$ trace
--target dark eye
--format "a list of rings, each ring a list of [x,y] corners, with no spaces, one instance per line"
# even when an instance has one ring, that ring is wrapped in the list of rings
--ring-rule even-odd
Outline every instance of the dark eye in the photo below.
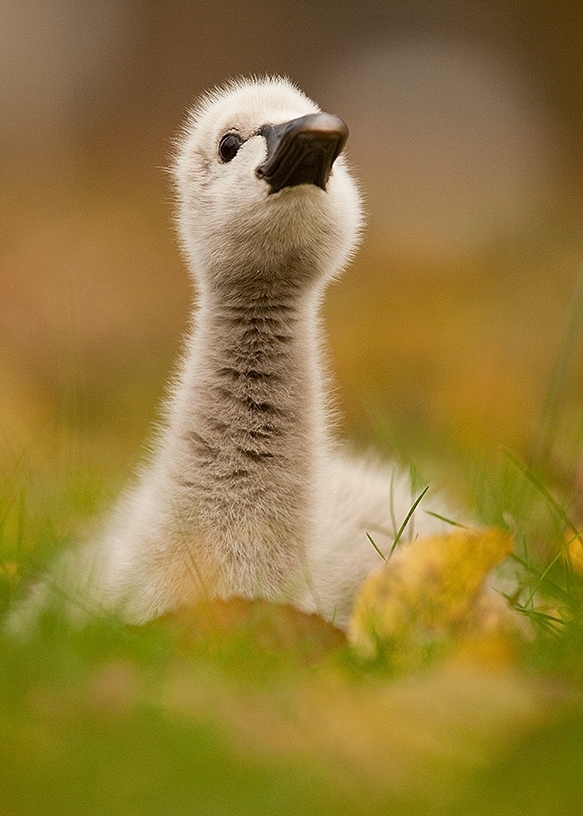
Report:
[[[221,139],[219,145],[219,154],[222,161],[227,162],[231,161],[237,153],[242,143],[241,137],[235,133],[226,133]]]

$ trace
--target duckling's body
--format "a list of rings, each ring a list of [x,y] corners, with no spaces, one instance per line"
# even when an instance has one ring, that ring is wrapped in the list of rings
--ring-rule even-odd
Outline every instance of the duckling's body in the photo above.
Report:
[[[182,246],[197,284],[198,300],[190,338],[167,405],[166,420],[151,459],[112,516],[102,538],[79,553],[70,553],[61,563],[59,580],[74,588],[84,607],[118,609],[128,622],[139,623],[205,597],[260,597],[293,604],[345,627],[358,585],[380,561],[365,532],[382,529],[379,540],[388,546],[414,500],[408,481],[393,468],[347,457],[331,438],[319,329],[319,308],[325,287],[348,261],[358,241],[362,222],[360,196],[340,154],[347,132],[341,120],[321,113],[315,104],[282,78],[238,81],[205,97],[189,118],[179,145],[174,171],[178,195],[178,225]],[[414,532],[425,533],[442,526],[437,520],[418,509]]]

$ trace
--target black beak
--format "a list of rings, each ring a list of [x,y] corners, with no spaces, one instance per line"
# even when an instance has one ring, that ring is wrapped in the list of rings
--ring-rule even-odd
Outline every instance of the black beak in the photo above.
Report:
[[[343,148],[348,136],[348,129],[345,123],[337,116],[325,113],[317,113],[308,115],[277,125],[264,125],[258,133],[266,138],[268,152],[266,160],[256,171],[257,176],[266,180],[270,187],[270,193],[275,193],[284,188],[304,184],[313,184],[325,190],[332,166]]]

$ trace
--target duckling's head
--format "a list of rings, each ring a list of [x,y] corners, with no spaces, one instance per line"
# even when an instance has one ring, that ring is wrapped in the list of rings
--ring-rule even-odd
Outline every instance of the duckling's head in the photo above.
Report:
[[[340,271],[357,245],[362,223],[362,211],[359,193],[341,153],[349,131],[340,118],[321,112],[316,104],[284,78],[277,78],[239,79],[206,95],[191,112],[180,138],[173,168],[178,195],[178,226],[181,240],[201,285],[227,290],[255,282],[283,279],[296,284],[328,280]]]

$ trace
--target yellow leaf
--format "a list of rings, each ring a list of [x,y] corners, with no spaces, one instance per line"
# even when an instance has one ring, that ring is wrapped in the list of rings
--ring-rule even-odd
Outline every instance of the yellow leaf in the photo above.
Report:
[[[483,531],[462,529],[448,534],[435,535],[413,541],[396,551],[389,561],[367,579],[357,597],[349,629],[349,639],[361,657],[372,658],[383,655],[395,670],[409,670],[418,666],[437,653],[441,652],[457,637],[480,625],[480,618],[483,614],[483,585],[488,572],[512,550],[512,537],[501,530],[494,528]]]
[[[577,537],[570,543],[566,551],[566,555],[572,568],[579,576],[583,576],[583,542],[581,538]],[[570,530],[566,537],[569,540],[573,538]]]

